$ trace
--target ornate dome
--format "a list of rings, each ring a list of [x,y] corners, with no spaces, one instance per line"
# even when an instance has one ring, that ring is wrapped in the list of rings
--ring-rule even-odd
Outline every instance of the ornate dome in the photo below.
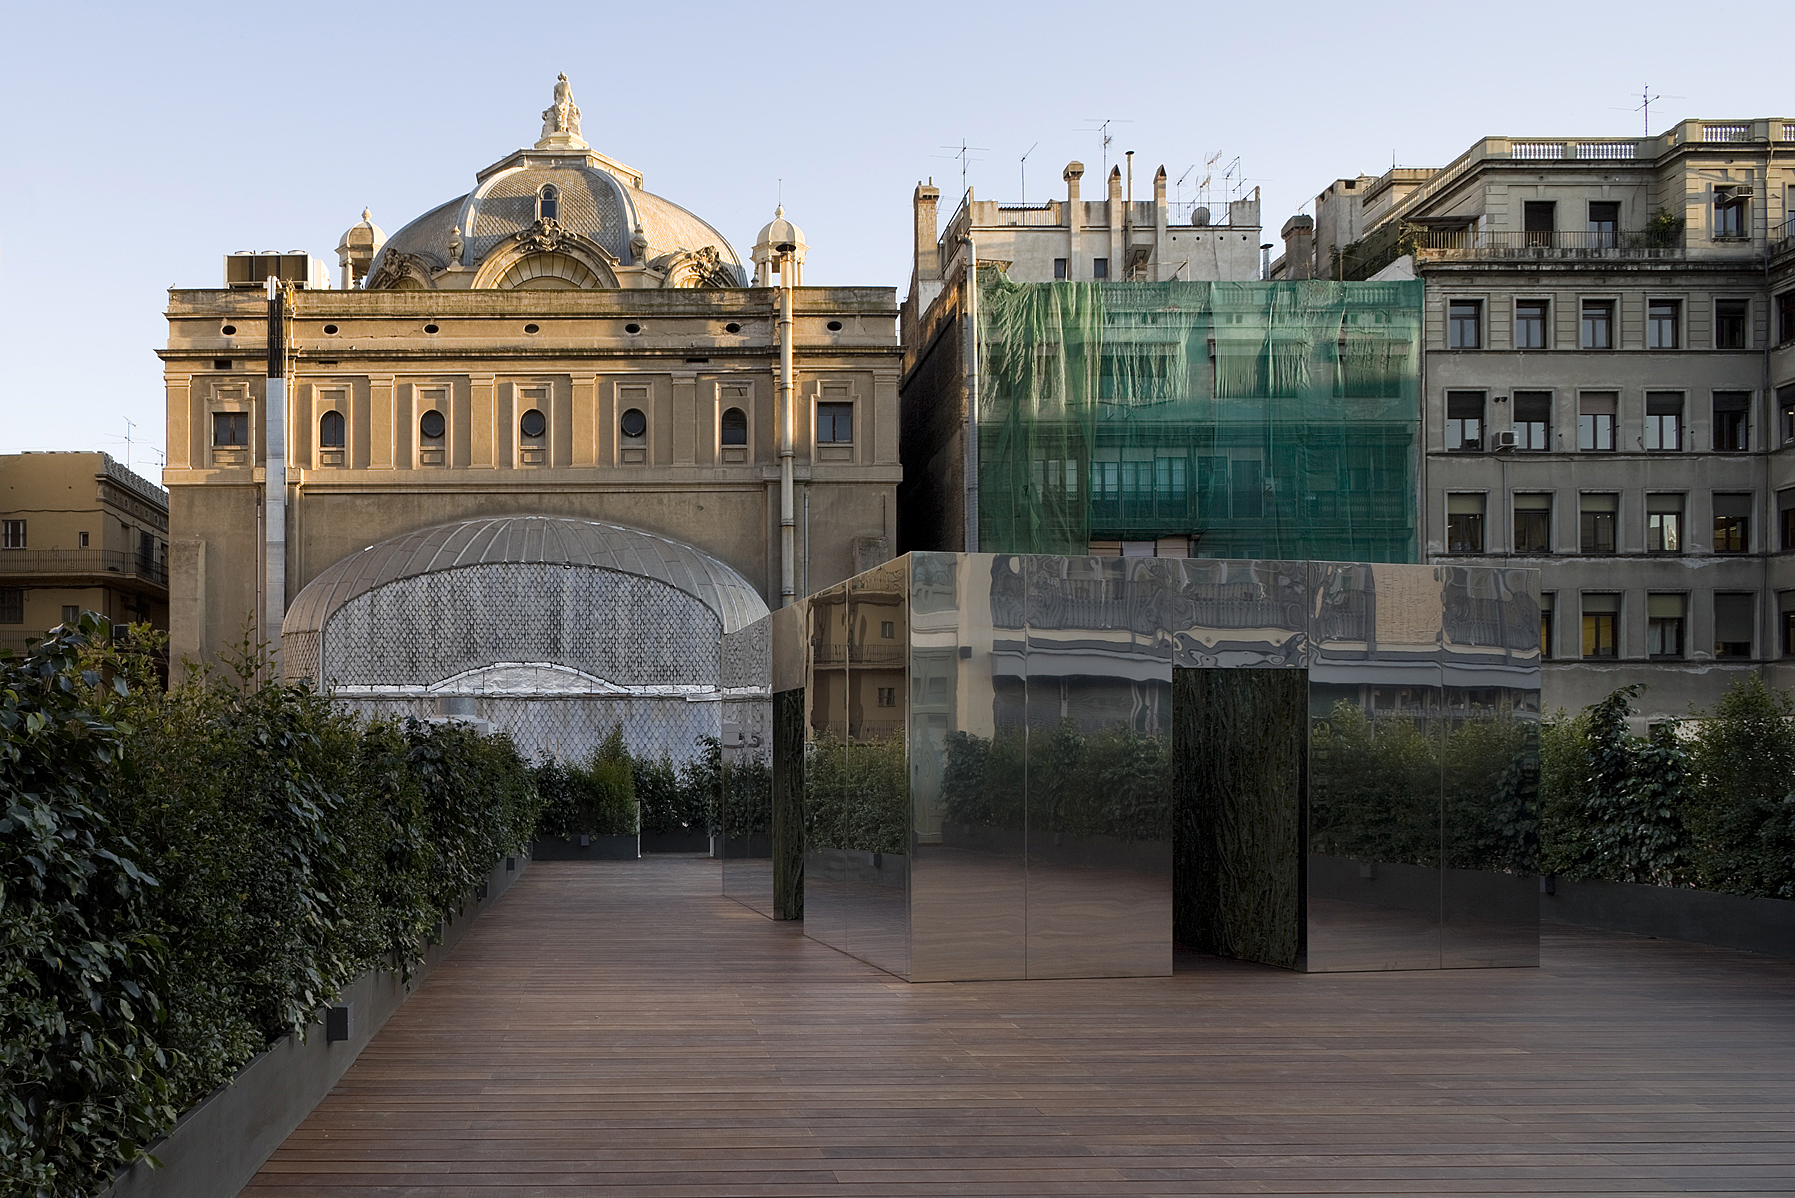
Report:
[[[785,211],[781,203],[776,208],[774,219],[762,228],[751,251],[751,260],[755,269],[756,286],[770,286],[772,274],[778,273],[780,256],[786,253],[791,253],[794,286],[801,284],[802,268],[808,248],[801,230],[785,217]]]
[[[591,149],[579,136],[579,112],[563,75],[553,105],[544,114],[543,136],[533,149],[520,150],[478,173],[475,189],[418,217],[387,240],[366,285],[373,289],[568,289],[609,287],[742,286],[747,280],[741,261],[722,234],[690,211],[642,189],[642,173]]]

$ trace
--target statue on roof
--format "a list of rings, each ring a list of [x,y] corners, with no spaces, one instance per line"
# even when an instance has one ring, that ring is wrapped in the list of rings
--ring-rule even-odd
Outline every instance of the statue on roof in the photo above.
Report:
[[[542,113],[544,123],[541,136],[545,140],[557,134],[579,137],[580,131],[580,110],[574,103],[566,73],[560,73],[555,89],[553,105]]]

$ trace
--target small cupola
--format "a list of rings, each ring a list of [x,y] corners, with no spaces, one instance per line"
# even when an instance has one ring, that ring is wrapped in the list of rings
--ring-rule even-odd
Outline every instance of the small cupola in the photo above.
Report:
[[[371,221],[371,209],[364,208],[362,220],[344,233],[337,248],[342,273],[340,286],[344,289],[352,289],[360,286],[386,241],[386,234]]]
[[[782,258],[789,253],[792,266],[792,277],[789,281],[793,287],[802,285],[802,269],[808,248],[801,230],[786,218],[782,204],[776,207],[774,219],[760,231],[751,254],[751,259],[755,272],[755,286],[767,287],[774,285],[772,277],[780,272]]]

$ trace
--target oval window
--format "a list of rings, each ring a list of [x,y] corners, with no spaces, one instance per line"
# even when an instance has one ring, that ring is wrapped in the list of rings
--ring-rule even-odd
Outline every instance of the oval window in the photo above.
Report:
[[[224,336],[234,336],[237,332],[236,326],[227,324],[223,326],[221,331]]]
[[[539,325],[532,323],[524,326],[525,333],[533,335],[539,332]]]
[[[832,320],[827,323],[828,330],[834,332],[838,332],[842,330],[843,326],[841,321],[837,320]]]
[[[433,335],[439,332],[439,327],[436,323],[425,324],[423,331],[427,334]]]
[[[339,330],[337,325],[333,324],[327,324],[323,326],[323,331],[325,335],[336,335]]]
[[[747,417],[741,408],[730,408],[723,413],[721,419],[721,444],[725,446],[745,446],[747,442]]]
[[[625,438],[638,439],[645,435],[647,423],[644,413],[639,409],[632,408],[623,413],[620,422],[620,431]]]
[[[444,417],[440,411],[433,409],[424,413],[420,420],[420,433],[426,440],[439,440],[444,436],[446,425]]]
[[[625,325],[625,333],[633,335],[641,332],[641,326],[635,323],[631,323]]]
[[[535,439],[543,437],[546,431],[546,420],[544,415],[539,409],[530,409],[523,414],[520,420],[520,431],[525,438]]]
[[[321,448],[332,449],[342,449],[345,444],[345,421],[342,413],[334,410],[323,413],[320,419],[319,443]]]
[[[725,325],[725,331],[731,334],[739,333],[741,327],[739,323],[732,322]]]

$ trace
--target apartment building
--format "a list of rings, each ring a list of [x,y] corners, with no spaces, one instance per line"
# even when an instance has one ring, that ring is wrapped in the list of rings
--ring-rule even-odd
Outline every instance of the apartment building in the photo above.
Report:
[[[1441,171],[1395,170],[1376,180],[1339,180],[1317,197],[1312,242],[1297,229],[1275,274],[1287,277],[1424,279],[1422,525],[1426,561],[1472,564],[1500,561],[1542,570],[1545,705],[1575,710],[1628,683],[1643,683],[1646,722],[1711,706],[1740,672],[1759,671],[1784,686],[1795,676],[1795,381],[1795,263],[1789,202],[1795,182],[1795,119],[1683,120],[1661,136],[1641,138],[1483,138]]]

